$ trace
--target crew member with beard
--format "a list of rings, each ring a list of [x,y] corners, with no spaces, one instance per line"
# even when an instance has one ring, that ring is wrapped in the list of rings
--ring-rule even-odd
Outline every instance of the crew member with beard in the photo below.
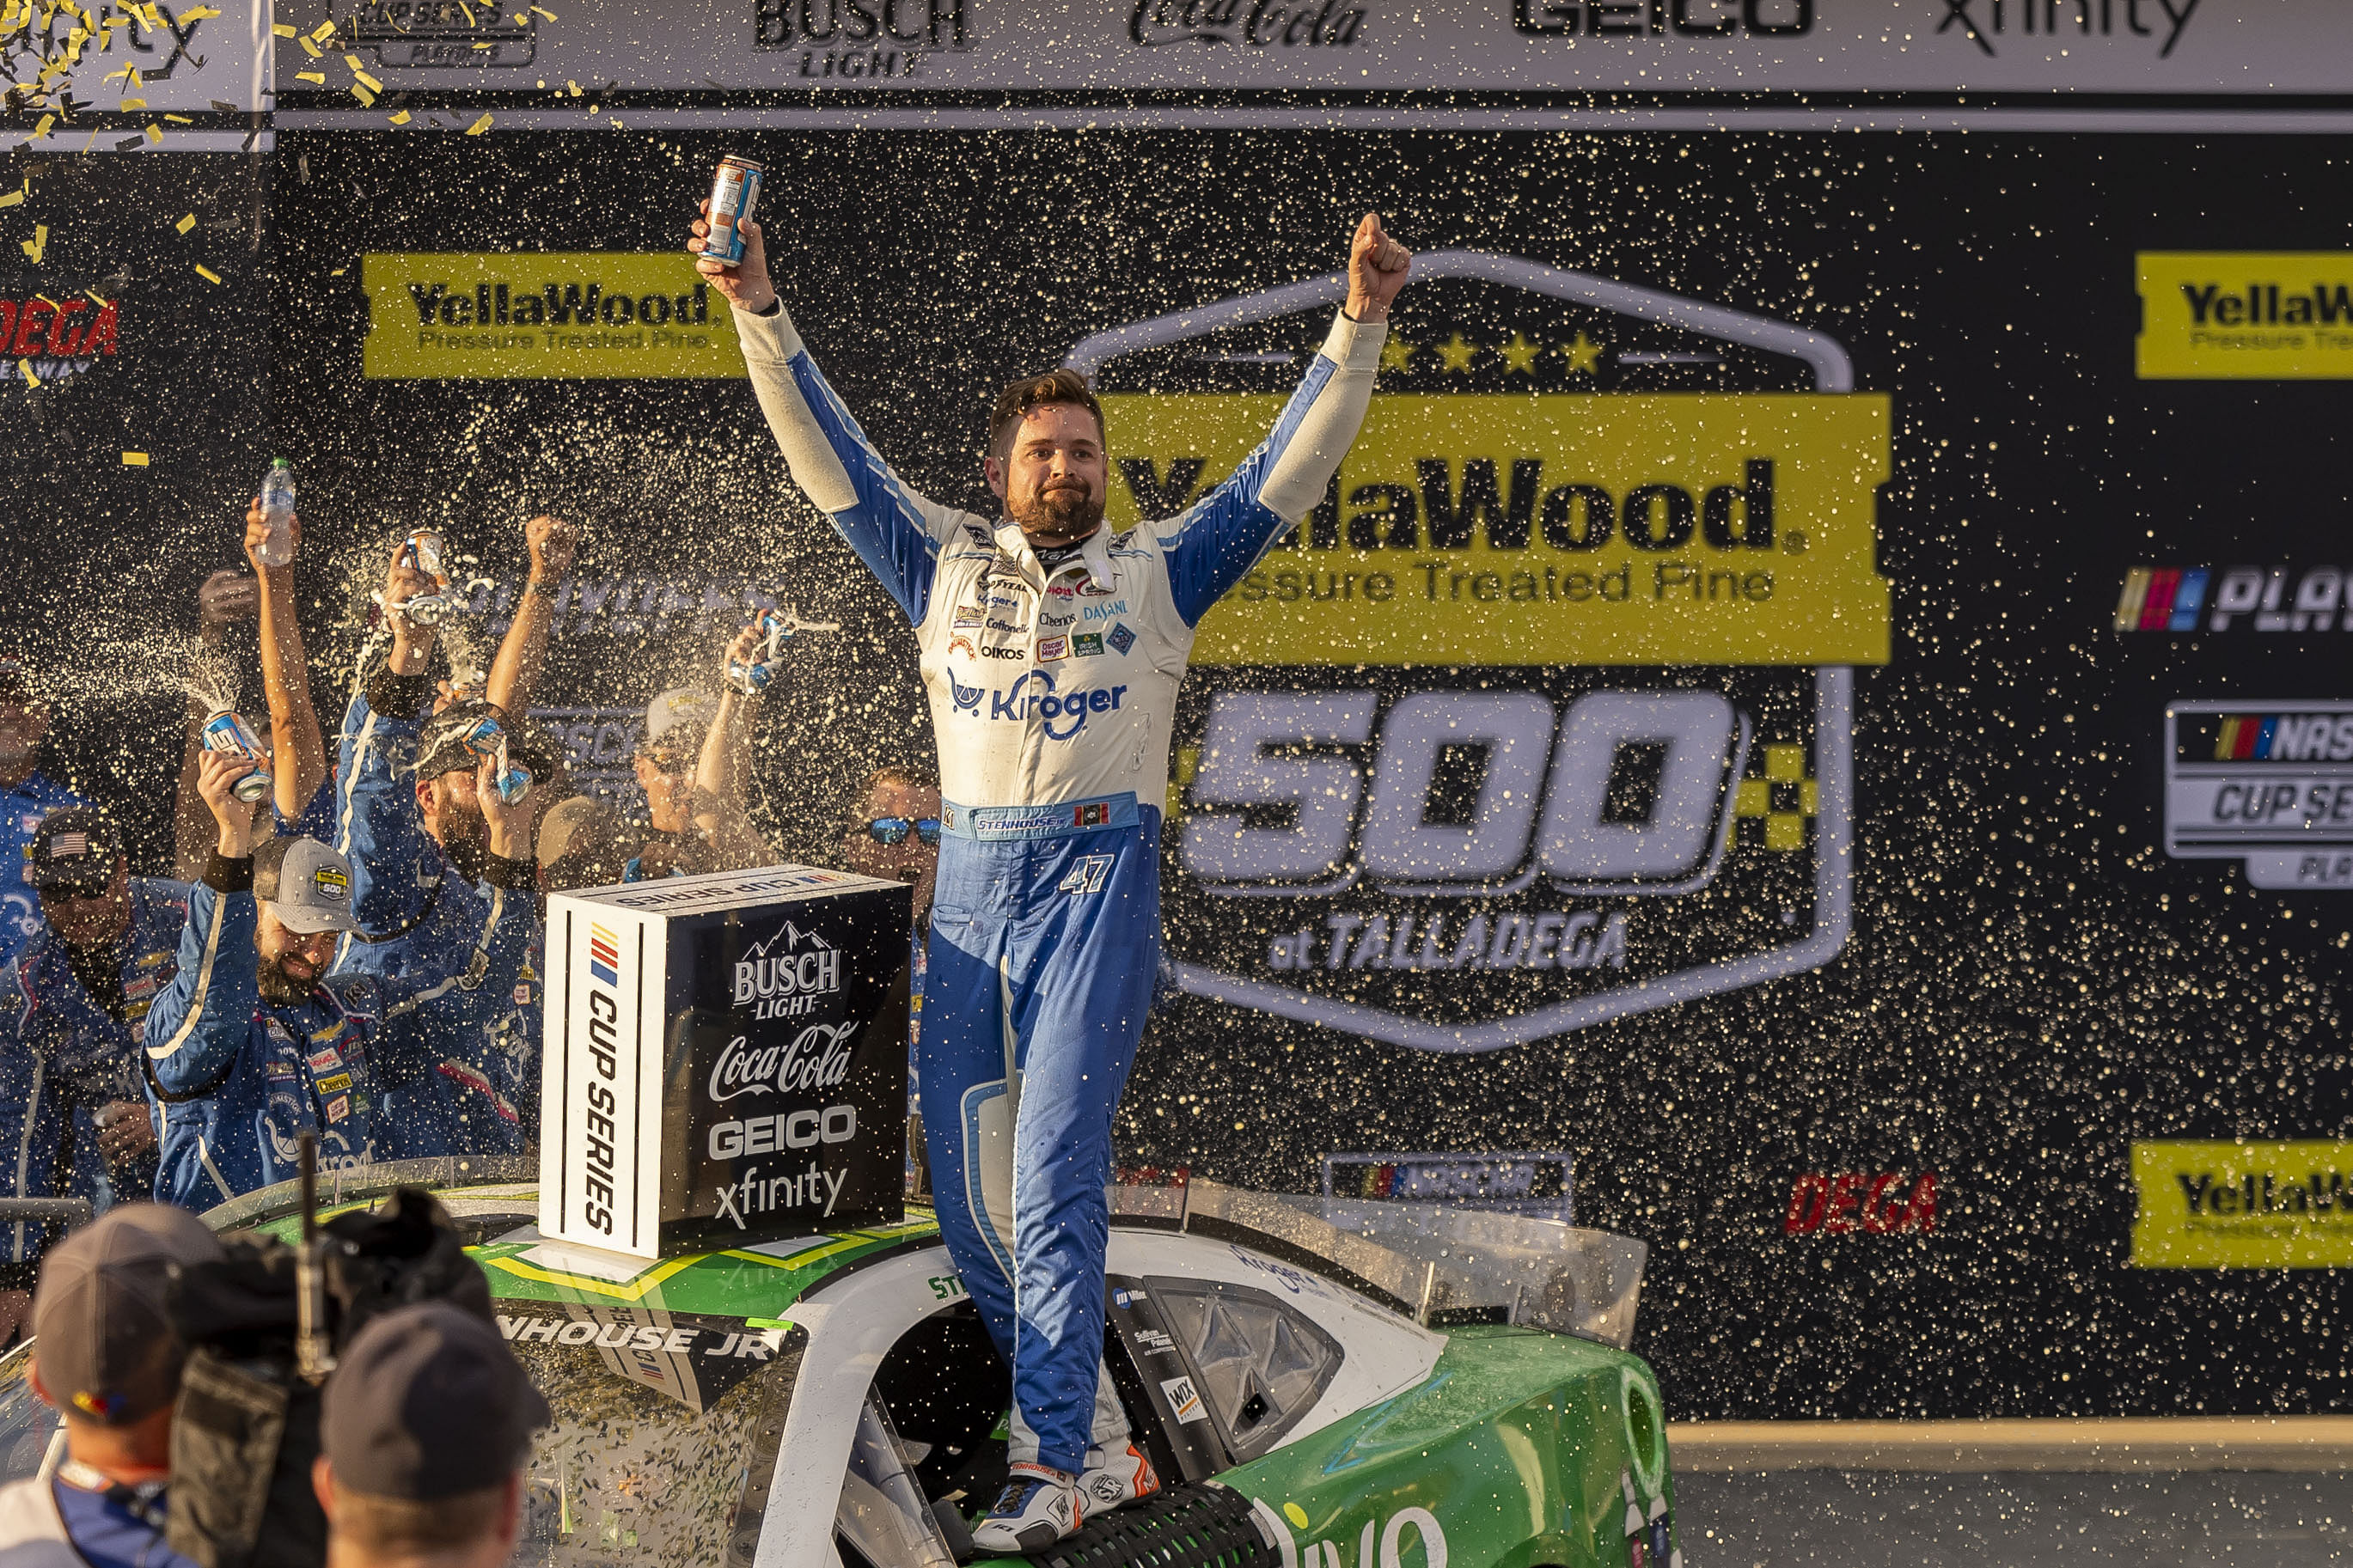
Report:
[[[1323,498],[1360,425],[1409,255],[1368,213],[1352,239],[1347,300],[1267,440],[1180,518],[1108,534],[1103,526],[1109,468],[1100,405],[1082,377],[1065,369],[1014,382],[997,399],[984,468],[1004,514],[994,520],[942,506],[912,491],[874,450],[818,371],[771,285],[760,226],[746,222],[741,266],[696,265],[730,300],[754,389],[799,489],[823,511],[913,623],[939,743],[944,833],[933,922],[922,1060],[923,1101],[935,1192],[978,1196],[938,1205],[944,1237],[1014,1374],[1013,1476],[973,1536],[984,1551],[1036,1551],[1079,1528],[1084,1514],[1152,1489],[1148,1466],[1105,1444],[1103,1296],[1112,1121],[1149,1006],[1159,952],[1158,839],[1176,695],[1200,616]],[[696,220],[688,248],[700,252],[709,223]]]
[[[118,829],[96,809],[69,808],[45,817],[29,847],[26,873],[39,896],[44,927],[0,975],[0,1195],[30,1198],[80,1196],[101,1211],[122,1196],[143,1200],[153,1190],[156,1148],[142,1086],[141,1034],[159,990],[169,984],[185,910],[185,884],[130,875]],[[21,1291],[46,1244],[62,1234],[62,1227],[19,1222],[0,1227],[0,1284]],[[0,1298],[0,1320],[15,1320]]]
[[[26,849],[43,818],[53,810],[90,805],[79,794],[49,778],[38,765],[50,721],[49,705],[35,692],[26,663],[16,653],[0,653],[0,963],[9,962],[43,925],[36,896],[14,868],[23,865]]]
[[[453,1153],[522,1155],[536,1129],[538,1057],[537,1031],[522,1025],[542,947],[535,857],[527,879],[499,881],[493,875],[488,808],[499,805],[496,792],[483,784],[467,739],[485,719],[505,720],[498,708],[478,698],[458,697],[417,727],[393,716],[413,710],[423,679],[378,674],[369,689],[382,743],[363,758],[345,791],[353,876],[358,884],[425,886],[427,903],[416,923],[381,936],[347,941],[333,963],[335,975],[430,973],[446,977],[419,999],[434,1053],[427,1075],[412,1082],[386,1082],[385,1104],[394,1113],[379,1120],[379,1158],[411,1158]],[[501,908],[512,898],[528,927],[525,956],[510,984],[493,988],[477,976],[493,935],[511,916]],[[509,759],[543,780],[553,772],[547,758],[511,742]],[[414,752],[409,779],[395,781],[388,759]],[[524,838],[538,803],[528,797],[515,805]]]
[[[214,855],[203,879],[192,886],[175,976],[148,1016],[144,1044],[163,1145],[156,1197],[198,1210],[297,1173],[298,1133],[315,1131],[330,1167],[351,1167],[387,1156],[379,1143],[385,1087],[426,1083],[441,1054],[429,1004],[459,977],[503,992],[516,984],[533,926],[529,891],[535,880],[527,807],[499,803],[484,763],[478,782],[486,827],[483,876],[494,889],[489,928],[465,954],[462,973],[438,973],[417,963],[392,976],[326,973],[338,933],[352,931],[350,864],[314,839],[286,837],[255,846],[251,814],[233,795],[235,783],[253,768],[249,759],[211,752],[203,759],[199,789],[219,828]]]

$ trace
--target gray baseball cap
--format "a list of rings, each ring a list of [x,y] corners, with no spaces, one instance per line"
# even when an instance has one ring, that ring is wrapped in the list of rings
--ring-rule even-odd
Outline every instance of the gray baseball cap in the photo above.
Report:
[[[659,694],[649,706],[643,750],[669,753],[690,753],[699,750],[717,710],[717,699],[692,688],[678,688]]]
[[[169,1404],[177,1392],[185,1353],[165,1310],[172,1279],[182,1268],[222,1258],[222,1247],[210,1231],[188,1211],[157,1203],[119,1205],[54,1247],[43,1261],[34,1303],[35,1358],[42,1385],[62,1408],[109,1426],[136,1421]]]
[[[353,879],[349,859],[324,845],[306,837],[280,837],[263,844],[255,853],[253,890],[258,900],[269,906],[287,930],[304,935],[325,931],[355,931],[363,929],[351,914]]]

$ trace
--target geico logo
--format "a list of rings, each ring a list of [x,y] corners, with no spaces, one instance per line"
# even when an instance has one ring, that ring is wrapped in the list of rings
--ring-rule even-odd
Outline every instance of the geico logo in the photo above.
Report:
[[[1725,37],[1734,36],[1784,37],[1810,34],[1813,22],[1813,0],[1514,0],[1514,29],[1528,36],[1651,37]]]
[[[1866,1233],[1931,1232],[1936,1228],[1937,1172],[1923,1171],[1905,1194],[1901,1172],[1801,1173],[1793,1184],[1785,1217],[1785,1235]]]
[[[1470,549],[1475,531],[1494,550],[1525,551],[1536,538],[1556,551],[1596,552],[1616,536],[1633,548],[1651,552],[1683,551],[1697,537],[1711,550],[1768,550],[1775,544],[1773,458],[1747,458],[1742,481],[1719,483],[1698,493],[1681,484],[1660,482],[1634,485],[1620,494],[1588,478],[1547,485],[1542,457],[1511,458],[1508,486],[1500,483],[1497,461],[1482,458],[1462,462],[1460,495],[1456,495],[1453,464],[1443,458],[1416,459],[1416,483],[1358,483],[1348,489],[1345,524],[1335,486],[1301,530],[1310,548],[1420,551]]]
[[[1375,741],[1377,692],[1220,692],[1211,703],[1182,846],[1187,870],[1206,882],[1301,883],[1328,895],[1336,878],[1369,877],[1391,893],[1515,892],[1541,872],[1564,890],[1668,893],[1690,890],[1712,875],[1725,837],[1729,787],[1744,766],[1750,726],[1721,693],[1601,690],[1581,696],[1557,712],[1551,699],[1535,692],[1434,690],[1408,695],[1392,704]],[[1441,761],[1461,747],[1484,752],[1484,768],[1467,823],[1430,822],[1428,805]],[[1647,814],[1636,821],[1610,809],[1612,774],[1623,765],[1649,763],[1657,771]],[[1300,748],[1373,747],[1369,768],[1348,756]],[[1241,812],[1288,816],[1286,826],[1250,826]]]
[[[807,1109],[744,1121],[716,1123],[711,1127],[706,1142],[711,1160],[732,1160],[738,1156],[813,1147],[822,1143],[839,1143],[850,1141],[858,1132],[855,1108],[847,1103],[818,1110]]]
[[[1124,685],[1058,695],[1054,676],[1046,670],[1034,670],[1023,675],[1004,691],[988,690],[988,719],[1027,722],[1033,719],[1043,721],[1044,732],[1051,740],[1067,741],[1079,733],[1090,713],[1102,713],[1118,710],[1127,688]],[[978,702],[965,703],[958,692],[955,709],[978,716]]]

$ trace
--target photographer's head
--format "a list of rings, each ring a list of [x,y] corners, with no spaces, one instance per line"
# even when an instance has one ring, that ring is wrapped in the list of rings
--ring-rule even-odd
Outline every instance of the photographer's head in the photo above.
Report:
[[[76,807],[54,811],[43,819],[27,847],[25,877],[38,895],[43,914],[52,931],[71,946],[86,950],[101,948],[121,935],[130,919],[129,877],[120,834],[102,814],[92,808]]]
[[[64,1415],[70,1456],[126,1485],[157,1478],[168,1468],[170,1426],[185,1353],[164,1309],[171,1284],[179,1269],[222,1257],[220,1246],[210,1231],[188,1211],[153,1203],[118,1206],[53,1247],[43,1261],[34,1304],[35,1348],[30,1379],[36,1394]]]
[[[494,1327],[456,1306],[431,1302],[393,1310],[368,1321],[344,1352],[324,1391],[321,1426],[322,1455],[313,1465],[313,1486],[330,1523],[329,1562],[339,1568],[429,1563],[448,1568],[495,1568],[508,1560],[521,1531],[523,1472],[533,1430],[549,1421],[549,1409]]]
[[[310,994],[332,961],[340,933],[360,930],[350,911],[352,879],[349,860],[326,846],[308,837],[276,837],[258,847],[254,858],[254,890],[259,905],[255,943],[258,958],[257,984],[265,1000],[281,1005],[299,1002]]]

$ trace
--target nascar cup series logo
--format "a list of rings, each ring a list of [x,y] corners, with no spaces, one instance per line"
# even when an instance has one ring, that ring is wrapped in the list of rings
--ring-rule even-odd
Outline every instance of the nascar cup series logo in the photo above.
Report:
[[[1179,876],[1168,888],[1167,932],[1179,985],[1207,996],[1426,1050],[1488,1050],[1817,967],[1841,951],[1851,925],[1852,668],[1888,658],[1888,589],[1875,571],[1874,489],[1889,475],[1891,414],[1885,396],[1854,394],[1844,351],[1820,334],[1739,311],[1500,256],[1447,251],[1417,258],[1418,320],[1459,321],[1385,343],[1379,392],[1324,501],[1200,623],[1166,809]],[[1097,334],[1067,362],[1097,381],[1113,456],[1113,526],[1179,513],[1259,443],[1322,334],[1344,285],[1332,278]],[[1193,387],[1221,377],[1234,391],[1157,395],[1163,376]]]

